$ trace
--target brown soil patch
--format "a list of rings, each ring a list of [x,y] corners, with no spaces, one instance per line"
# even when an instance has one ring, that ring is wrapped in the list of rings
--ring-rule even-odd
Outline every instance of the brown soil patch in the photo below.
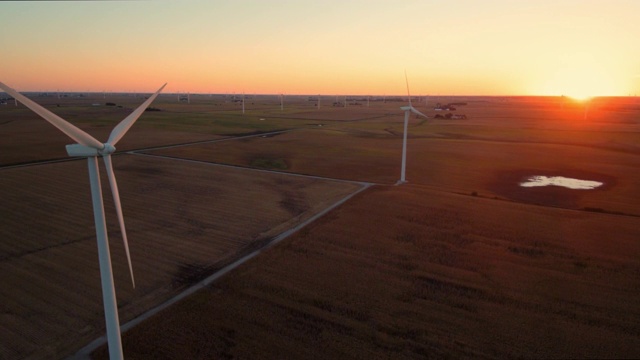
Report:
[[[238,141],[229,141],[166,149],[155,150],[148,153],[153,154],[246,166],[252,166],[256,159],[282,160],[287,166],[284,171],[350,180],[373,181],[392,184],[399,178],[401,149],[401,140],[392,136],[350,131],[317,129],[305,129],[286,133],[273,137],[258,137],[242,139]]]
[[[640,235],[635,218],[535,206],[436,192],[415,185],[370,189],[297,234],[228,275],[215,284],[167,310],[124,335],[124,352],[128,358],[164,358],[181,359],[204,358],[299,358],[312,359],[351,358],[383,359],[394,358],[595,358],[637,357],[640,352],[640,276]],[[94,358],[107,358],[104,347]]]
[[[217,167],[180,161],[129,155],[114,156],[114,168],[118,179],[137,287],[133,290],[104,170],[102,181],[120,319],[123,323],[154,307],[205,276],[258,247],[274,236],[305,220],[356,189],[358,185]],[[0,359],[32,358],[64,358],[105,332],[96,244],[86,162],[82,160],[61,163],[0,170],[0,285]]]

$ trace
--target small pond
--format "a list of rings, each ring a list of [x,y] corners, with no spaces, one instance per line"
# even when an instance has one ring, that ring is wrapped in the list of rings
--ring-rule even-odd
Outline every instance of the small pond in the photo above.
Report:
[[[554,186],[558,186],[565,187],[570,189],[585,190],[589,190],[594,189],[603,185],[603,183],[597,181],[576,179],[559,176],[554,176],[550,177],[537,175],[539,176],[530,176],[526,181],[520,183],[520,187],[533,187]]]

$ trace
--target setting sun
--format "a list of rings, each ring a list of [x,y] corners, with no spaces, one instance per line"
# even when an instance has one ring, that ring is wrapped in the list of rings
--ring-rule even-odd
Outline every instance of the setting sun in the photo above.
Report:
[[[627,85],[624,80],[624,77],[617,73],[616,66],[594,56],[580,52],[570,54],[565,54],[559,61],[554,70],[546,74],[542,74],[543,83],[539,90],[534,90],[534,92],[549,95],[564,95],[582,101],[595,96],[618,96],[625,93]]]

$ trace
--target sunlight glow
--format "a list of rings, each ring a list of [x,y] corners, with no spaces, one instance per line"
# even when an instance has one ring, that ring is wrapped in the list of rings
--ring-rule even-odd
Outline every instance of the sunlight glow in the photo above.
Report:
[[[321,2],[277,0],[271,2],[222,0],[216,1],[186,0],[179,2],[0,2],[0,23],[16,35],[1,37],[3,81],[23,91],[79,90],[148,91],[165,82],[170,83],[164,91],[273,93],[310,94],[401,94],[405,93],[403,69],[407,69],[414,93],[453,95],[566,95],[580,100],[590,96],[622,96],[640,92],[640,83],[636,77],[640,47],[632,46],[640,34],[637,25],[640,1],[613,0],[605,2],[541,0],[526,2],[457,0],[453,0],[456,24],[474,24],[473,30],[465,26],[452,26],[451,8],[432,1],[404,0],[401,7],[396,2],[348,0],[340,2],[340,6],[327,6]],[[430,21],[406,21],[406,13],[428,15]],[[122,25],[136,23],[135,33]],[[42,28],[47,29],[47,37],[42,37]]]

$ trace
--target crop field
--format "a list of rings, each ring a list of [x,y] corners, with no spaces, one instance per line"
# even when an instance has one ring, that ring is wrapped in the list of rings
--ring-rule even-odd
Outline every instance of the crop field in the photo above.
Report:
[[[407,185],[393,186],[400,177],[404,100],[398,97],[374,98],[367,107],[366,97],[351,97],[346,108],[343,97],[323,96],[317,110],[317,96],[285,96],[282,110],[279,96],[247,95],[243,115],[239,95],[191,95],[189,104],[165,93],[151,106],[161,111],[146,112],[117,147],[122,152],[114,158],[133,259],[137,288],[132,290],[110,194],[103,182],[121,324],[135,317],[362,187],[345,179],[377,184],[196,294],[124,334],[126,358],[245,358],[578,357],[640,357],[640,259],[640,187],[640,104],[635,98],[597,98],[587,105],[558,97],[443,97],[413,98],[414,105],[432,119],[410,118],[407,161]],[[43,358],[67,356],[105,332],[86,161],[39,162],[67,158],[63,145],[71,142],[50,125],[21,106],[0,106],[0,185],[2,200],[0,228],[0,318],[0,358]],[[143,99],[121,95],[109,98],[33,98],[101,140]],[[563,176],[604,182],[596,190],[573,190],[557,187],[523,188],[518,184],[533,175]],[[434,103],[462,103],[455,111],[434,111]],[[448,112],[467,115],[467,119],[433,119]],[[91,106],[109,100],[123,107]],[[105,348],[93,356],[106,357]]]
[[[120,316],[123,323],[166,300],[186,287],[261,245],[277,234],[296,225],[358,188],[355,184],[255,172],[134,155],[114,156],[114,166],[119,183],[137,286],[132,288],[118,226],[106,178],[102,179]],[[72,352],[105,332],[95,235],[86,164],[84,160],[1,170],[0,271],[1,288],[0,359],[57,357]]]
[[[462,193],[476,193],[481,195],[553,206],[618,212],[640,215],[640,189],[637,185],[640,181],[640,128],[640,105],[633,111],[613,111],[608,109],[628,108],[624,104],[592,104],[591,117],[584,121],[582,112],[575,104],[567,103],[566,108],[558,109],[557,99],[538,100],[526,98],[506,104],[481,102],[470,105],[468,114],[477,114],[470,120],[412,120],[409,129],[407,178],[409,182]],[[402,113],[364,122],[341,122],[269,136],[256,137],[230,142],[214,142],[185,147],[153,150],[148,153],[167,156],[316,175],[325,177],[393,184],[399,179],[402,129]],[[597,180],[605,183],[602,189],[589,192],[564,191],[551,188],[523,189],[517,184],[527,177],[535,175],[567,176]],[[503,107],[505,115],[496,116]],[[480,111],[483,105],[487,112]]]
[[[437,191],[418,185],[411,184],[398,187],[377,187],[369,189],[315,223],[209,287],[124,334],[124,352],[131,359],[160,358],[293,358],[316,359],[355,358],[453,358],[470,357],[493,358],[634,358],[640,354],[640,248],[637,218],[542,207]],[[107,358],[104,347],[93,358]]]
[[[332,107],[317,109],[304,97],[295,97],[287,101],[287,107],[282,110],[272,97],[266,96],[253,104],[247,100],[245,115],[241,110],[241,106],[222,96],[212,98],[203,95],[195,96],[190,104],[178,103],[174,96],[162,95],[151,106],[159,111],[147,111],[119,144],[119,151],[204,141],[239,135],[313,126],[324,122],[347,121],[359,121],[384,117],[379,107],[348,109]],[[65,145],[71,142],[68,138],[20,103],[17,107],[10,105],[0,107],[0,133],[5,135],[0,145],[0,166],[47,160],[66,158]],[[35,101],[87,132],[99,140],[106,141],[112,128],[145,100],[140,96],[102,96],[92,94],[82,98],[33,97]],[[107,102],[116,106],[104,106]]]

